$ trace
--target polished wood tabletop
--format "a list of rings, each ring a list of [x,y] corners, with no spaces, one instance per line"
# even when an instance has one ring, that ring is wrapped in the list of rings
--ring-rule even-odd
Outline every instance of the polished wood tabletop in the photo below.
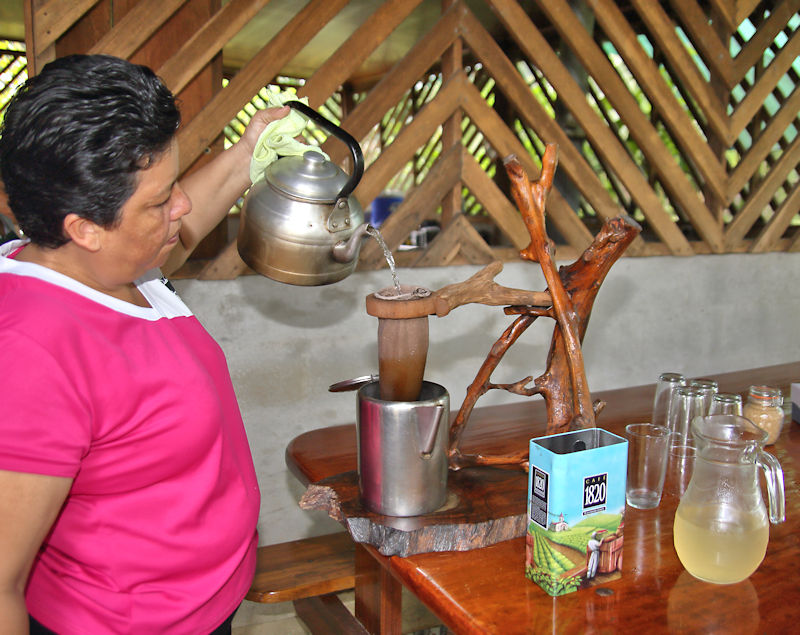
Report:
[[[622,632],[783,633],[800,631],[800,576],[795,572],[800,561],[800,425],[788,417],[778,442],[766,448],[780,460],[785,476],[786,522],[770,526],[770,538],[765,559],[752,577],[735,585],[714,585],[696,580],[684,570],[673,549],[672,526],[678,499],[665,495],[658,509],[644,511],[626,507],[622,578],[553,599],[524,576],[525,540],[521,537],[471,551],[417,554],[406,558],[381,556],[371,547],[357,547],[356,615],[369,632],[393,633],[400,630],[400,584],[416,595],[455,633],[618,633]],[[529,439],[544,433],[542,400],[528,400],[523,403],[475,409],[464,435],[462,449],[501,453],[527,445]],[[356,468],[356,437],[354,425],[325,427],[298,436],[287,449],[287,466],[306,485]],[[620,435],[627,423],[648,420],[652,406],[653,384],[592,394],[607,404],[597,421],[598,426]],[[709,376],[718,380],[720,391],[745,394],[752,383],[780,387],[788,398],[790,382],[800,382],[800,362]]]

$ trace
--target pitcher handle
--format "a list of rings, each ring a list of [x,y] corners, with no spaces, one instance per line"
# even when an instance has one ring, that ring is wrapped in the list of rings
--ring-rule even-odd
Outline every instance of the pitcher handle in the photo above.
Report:
[[[774,525],[785,521],[784,475],[780,463],[773,455],[764,451],[760,451],[756,458],[756,463],[763,471],[766,479],[769,504],[769,510],[770,522]]]
[[[444,411],[444,407],[440,404],[432,406],[420,406],[416,408],[418,436],[420,445],[420,456],[426,459],[431,458],[437,438],[437,434],[442,418]]]

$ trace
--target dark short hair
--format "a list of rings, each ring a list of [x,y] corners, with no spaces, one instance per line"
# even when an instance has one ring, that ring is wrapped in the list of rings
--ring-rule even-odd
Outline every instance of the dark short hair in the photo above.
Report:
[[[169,147],[180,122],[180,115],[173,95],[151,69],[107,55],[74,55],[56,59],[23,84],[9,103],[0,133],[0,170],[12,212],[25,235],[38,245],[55,248],[69,242],[62,229],[66,214],[72,213],[105,227],[112,227],[118,220],[120,209],[135,191],[138,171],[149,166]]]

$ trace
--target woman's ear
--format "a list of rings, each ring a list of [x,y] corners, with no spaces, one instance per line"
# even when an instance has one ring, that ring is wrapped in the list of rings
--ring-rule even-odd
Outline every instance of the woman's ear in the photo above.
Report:
[[[76,245],[91,252],[95,252],[100,249],[103,230],[99,225],[74,213],[70,213],[64,218],[63,227],[64,232],[69,239]]]

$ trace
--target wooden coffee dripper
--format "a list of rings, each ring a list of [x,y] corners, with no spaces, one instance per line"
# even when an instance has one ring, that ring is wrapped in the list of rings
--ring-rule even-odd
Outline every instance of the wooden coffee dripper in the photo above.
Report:
[[[400,284],[399,290],[392,286],[367,296],[366,303],[367,313],[378,318],[379,391],[381,400],[392,401],[417,401],[421,391],[429,343],[428,326],[428,315],[435,312],[434,297],[429,289]]]

